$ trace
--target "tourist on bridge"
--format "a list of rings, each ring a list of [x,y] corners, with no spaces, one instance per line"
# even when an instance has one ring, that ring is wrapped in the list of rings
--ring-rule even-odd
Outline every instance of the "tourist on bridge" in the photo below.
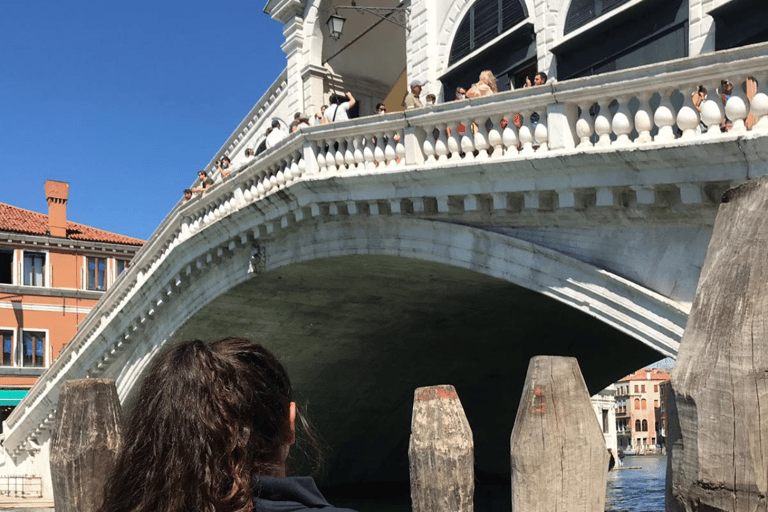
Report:
[[[285,369],[272,353],[257,343],[242,338],[227,338],[211,343],[199,341],[185,342],[163,349],[142,383],[136,403],[128,420],[121,449],[104,489],[104,502],[99,512],[199,512],[216,510],[238,512],[289,512],[321,509],[326,512],[355,512],[331,506],[320,493],[311,477],[289,476],[287,460],[300,428],[316,449],[317,439],[293,400],[291,384]]]
[[[231,159],[227,156],[223,156],[217,163],[217,167],[219,171],[219,175],[221,176],[222,180],[227,178],[230,174],[232,170],[231,167]]]
[[[408,110],[417,108],[421,108],[424,106],[420,98],[420,94],[423,87],[423,83],[419,81],[412,81],[410,85],[410,91],[405,97],[401,105]]]
[[[271,130],[266,138],[266,148],[268,149],[276,145],[288,136],[288,133],[282,130],[279,120],[273,119],[271,126]]]
[[[325,110],[325,116],[328,122],[345,121],[349,119],[348,112],[356,103],[356,101],[351,92],[346,92],[345,95],[332,95],[329,101],[332,104]]]
[[[200,181],[200,186],[191,189],[191,192],[201,194],[211,187],[214,183],[212,179],[208,177],[207,172],[208,171],[202,170],[198,172],[198,178]]]
[[[183,194],[185,202],[191,200],[193,196],[192,190],[188,188],[186,188],[185,190],[184,188]]]
[[[480,73],[478,82],[470,87],[466,92],[466,97],[470,98],[487,96],[492,95],[498,92],[495,76],[491,70],[485,70]]]

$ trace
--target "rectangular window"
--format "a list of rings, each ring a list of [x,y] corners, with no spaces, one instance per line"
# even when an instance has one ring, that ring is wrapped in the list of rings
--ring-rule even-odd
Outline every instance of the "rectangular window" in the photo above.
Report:
[[[2,366],[13,366],[12,352],[13,348],[13,331],[0,331],[0,336],[2,339],[3,349],[3,353]]]
[[[645,385],[641,385],[641,392],[644,393],[645,393],[646,389],[645,391]]]
[[[13,284],[13,251],[9,250],[0,250],[0,284]]]
[[[662,396],[663,398],[664,392],[664,387],[662,386],[659,391],[660,392],[660,396]]]
[[[603,409],[602,412],[603,432],[605,433],[609,433],[609,423],[608,418],[609,412],[607,409]]]
[[[87,260],[87,290],[105,290],[106,258],[88,257]]]
[[[654,408],[659,408],[659,400],[654,400]]]
[[[24,251],[24,275],[23,284],[27,286],[45,286],[45,281],[44,277],[45,273],[45,267],[46,257],[45,253],[40,253],[28,252]]]
[[[654,385],[654,392],[658,392],[659,390],[659,389],[658,385]]]
[[[117,275],[119,275],[126,269],[128,265],[128,261],[126,260],[117,259],[116,261]]]
[[[20,357],[21,367],[45,367],[45,351],[46,347],[45,340],[45,332],[24,331],[18,351]]]
[[[636,394],[639,393],[638,385],[636,383],[634,386],[634,391]]]

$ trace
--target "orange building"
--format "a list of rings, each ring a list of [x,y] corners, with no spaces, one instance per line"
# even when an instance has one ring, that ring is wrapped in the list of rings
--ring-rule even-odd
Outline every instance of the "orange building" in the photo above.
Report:
[[[664,444],[664,438],[665,426],[661,414],[664,389],[662,385],[669,380],[670,375],[665,369],[642,369],[625,377],[616,383],[616,413],[618,448],[626,452],[642,453],[655,450]]]
[[[77,331],[78,325],[109,287],[114,283],[144,242],[139,240],[67,221],[66,214],[69,184],[50,180],[44,184],[49,214],[45,215],[0,203],[0,336],[2,343],[2,361],[0,365],[0,421],[4,420]]]

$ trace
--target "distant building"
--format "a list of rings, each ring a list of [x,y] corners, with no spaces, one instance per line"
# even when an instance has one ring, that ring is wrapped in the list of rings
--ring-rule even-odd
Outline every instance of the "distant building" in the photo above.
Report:
[[[662,415],[663,384],[669,381],[670,374],[666,370],[649,368],[640,370],[621,379],[616,385],[616,415],[618,446],[623,451],[633,451],[637,453],[643,453],[660,449],[664,446],[666,429],[665,420]]]
[[[0,421],[4,421],[38,378],[59,354],[65,345],[77,331],[78,325],[110,286],[114,283],[144,242],[140,240],[67,221],[66,214],[69,183],[48,180],[44,185],[48,207],[48,215],[0,203],[0,336],[2,343],[2,361],[0,365]]]
[[[616,389],[616,385],[611,385],[591,397],[591,402],[606,442],[606,448],[611,448],[616,455],[618,444],[617,445],[616,417],[615,411],[616,405],[615,398]]]

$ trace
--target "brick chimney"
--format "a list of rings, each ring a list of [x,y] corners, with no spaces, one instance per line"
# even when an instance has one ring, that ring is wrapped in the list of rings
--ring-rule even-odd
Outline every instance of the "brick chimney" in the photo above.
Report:
[[[50,236],[57,237],[67,237],[67,225],[66,208],[68,197],[69,183],[51,180],[47,180],[44,185],[48,207],[48,226]]]

